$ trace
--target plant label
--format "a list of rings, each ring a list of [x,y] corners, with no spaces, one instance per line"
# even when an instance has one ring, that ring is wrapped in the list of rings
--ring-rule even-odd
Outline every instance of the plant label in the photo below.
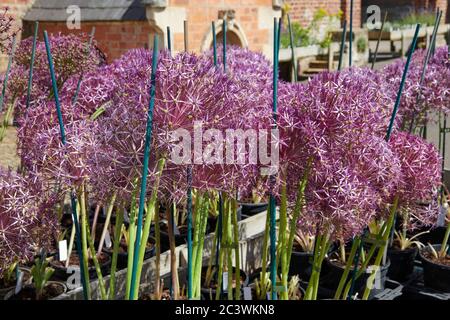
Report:
[[[244,296],[244,300],[252,300],[252,296],[251,289],[250,287],[244,287],[243,290]]]
[[[222,282],[223,286],[223,291],[227,291],[228,289],[228,272],[223,272],[223,278]]]
[[[447,207],[446,209],[443,205],[442,207],[441,205],[440,210],[437,220],[437,223],[436,223],[438,227],[443,227],[445,224],[445,220],[447,212]]]
[[[22,290],[23,284],[23,279],[24,273],[22,271],[18,270],[17,275],[17,280],[15,289],[15,293],[16,295]]]
[[[177,226],[175,224],[174,226],[174,234],[175,236],[179,236],[180,234],[180,232]]]
[[[68,254],[67,249],[67,240],[62,240],[58,242],[59,252],[59,261],[66,261],[67,259]]]
[[[111,238],[109,231],[107,231],[105,235],[105,247],[109,249],[110,248],[112,247],[112,243]]]

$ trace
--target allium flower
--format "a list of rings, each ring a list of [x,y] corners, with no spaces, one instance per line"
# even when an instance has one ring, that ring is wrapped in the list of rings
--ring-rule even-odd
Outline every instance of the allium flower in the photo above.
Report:
[[[66,137],[66,144],[62,145],[59,126],[57,125],[37,132],[32,145],[27,148],[27,156],[32,158],[33,169],[46,179],[49,182],[56,181],[62,186],[64,190],[68,190],[72,187],[76,187],[87,181],[94,174],[90,162],[95,156],[99,142],[95,132],[96,122],[82,120],[70,122],[65,125]]]
[[[417,50],[413,55],[402,95],[401,102],[399,109],[399,119],[403,119],[403,127],[408,126],[414,116],[415,125],[422,125],[430,120],[428,113],[430,111],[442,112],[446,114],[450,112],[450,65],[448,58],[448,51],[447,47],[437,48],[434,56],[430,60],[426,70],[425,77],[421,86],[420,83],[426,52],[425,50]],[[385,67],[380,73],[385,79],[390,96],[394,99],[397,95],[403,71],[405,64],[405,60],[399,60]]]
[[[23,177],[14,172],[0,170],[0,274],[14,262],[24,262],[29,260],[37,253],[40,248],[50,249],[54,239],[57,223],[56,215],[51,209],[57,199],[52,196],[47,192],[43,191],[42,186],[37,178],[32,176]]]
[[[394,194],[399,196],[399,209],[409,210],[412,220],[408,226],[414,227],[421,225],[433,225],[436,221],[438,213],[437,196],[438,189],[441,184],[441,166],[442,160],[437,150],[433,145],[414,135],[403,132],[396,132],[390,139],[389,144],[394,152],[400,160],[401,168],[401,180]]]
[[[24,166],[29,170],[34,171],[39,169],[35,167],[39,163],[38,159],[42,157],[38,148],[36,140],[39,135],[43,132],[47,132],[52,129],[57,127],[59,130],[59,125],[56,108],[54,101],[38,100],[40,101],[35,101],[35,107],[29,109],[25,116],[19,118],[18,139],[18,152]],[[84,119],[89,115],[86,115],[81,112],[76,112],[71,106],[71,102],[61,101],[61,109],[64,123],[66,126],[75,121]],[[61,139],[59,131],[54,131],[55,135],[54,139]]]
[[[88,43],[87,36],[83,34],[80,36],[72,35],[63,35],[59,34],[48,37],[51,45],[56,77],[60,89],[63,87],[67,80],[73,76],[78,76],[82,73],[86,73],[93,72],[100,65],[105,62],[96,48],[94,43],[90,49],[90,54],[88,54]],[[7,95],[10,96],[15,96],[19,98],[17,111],[17,115],[22,115],[23,113],[26,101],[26,87],[23,86],[23,82],[28,80],[33,38],[31,37],[21,41],[17,49],[14,58],[14,63],[11,71],[14,76],[10,78]],[[45,46],[44,42],[38,41],[36,45],[35,61],[33,75],[32,98],[34,100],[46,99],[51,97],[51,82]]]
[[[109,71],[113,68],[109,66],[103,66],[90,73],[83,75],[83,76],[76,104],[74,107],[76,113],[81,113],[87,115],[92,115],[99,107],[105,107],[108,103],[112,101],[112,97],[116,89],[116,84],[114,75]],[[77,88],[80,76],[76,75],[70,78],[65,84],[60,94],[61,98],[70,101],[72,100]]]
[[[249,121],[249,116],[255,112],[250,108],[250,100],[241,93],[239,84],[213,65],[209,59],[189,53],[182,53],[172,57],[166,52],[162,52],[159,58],[156,82],[156,92],[153,122],[153,139],[150,166],[149,186],[151,186],[157,158],[162,157],[166,158],[167,162],[160,188],[166,193],[160,196],[179,198],[174,195],[175,190],[185,190],[186,178],[186,166],[173,163],[170,154],[179,141],[174,141],[173,131],[184,130],[193,138],[194,125],[197,121],[203,125],[203,132],[212,128],[219,130],[225,138],[225,129],[248,128],[256,125],[256,121]],[[110,187],[114,185],[122,191],[130,189],[136,178],[141,177],[143,150],[150,86],[151,52],[139,49],[131,51],[113,63],[114,72],[117,76],[117,89],[113,99],[113,106],[107,110],[99,125],[100,131],[99,136],[103,137],[103,144],[111,146],[115,150],[111,155],[116,174],[108,176],[104,184]],[[242,183],[236,176],[242,177],[246,172],[242,166],[205,164],[201,158],[201,164],[194,167],[194,186],[200,188],[231,189]],[[111,185],[111,179],[116,182]],[[191,160],[195,160],[190,153]],[[207,145],[206,140],[202,146]],[[252,119],[256,119],[254,114]]]
[[[400,170],[398,160],[389,149],[384,137],[389,121],[387,105],[392,101],[379,90],[379,77],[368,69],[353,68],[344,72],[320,74],[305,85],[291,85],[286,88],[280,87],[279,121],[282,164],[292,162],[291,170],[286,170],[288,183],[294,190],[305,171],[307,162],[311,160],[311,165],[306,192],[306,209],[299,222],[299,227],[308,229],[314,233],[318,230],[330,234],[331,238],[347,239],[361,233],[369,221],[377,216],[382,204],[396,185]]]

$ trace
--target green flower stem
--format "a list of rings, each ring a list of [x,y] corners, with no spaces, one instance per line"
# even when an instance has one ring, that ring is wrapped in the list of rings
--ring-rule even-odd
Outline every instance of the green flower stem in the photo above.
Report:
[[[225,201],[223,205],[222,224],[222,231],[220,247],[221,248],[219,252],[219,261],[218,266],[215,267],[218,268],[217,275],[217,282],[216,295],[215,299],[218,300],[220,299],[222,291],[223,269],[225,255],[226,247],[225,227],[225,209],[226,211],[225,205]]]
[[[319,282],[321,269],[322,264],[326,254],[331,244],[328,235],[319,235],[316,240],[317,242],[317,246],[316,251],[314,255],[313,270],[308,285],[305,296],[305,300],[316,300],[317,298]]]
[[[389,237],[392,228],[393,228],[396,212],[398,205],[399,196],[397,195],[394,200],[393,206],[392,206],[389,218],[388,219],[387,227],[383,235],[383,244],[379,248],[374,264],[375,267],[380,267],[385,250]],[[369,277],[362,299],[367,300],[370,294],[373,284],[374,276],[378,268],[374,268],[371,275]]]
[[[292,217],[290,223],[289,237],[288,242],[287,265],[290,266],[290,262],[293,248],[293,244],[297,228],[297,222],[301,214],[303,208],[305,204],[305,198],[304,196],[310,171],[312,161],[309,159],[307,167],[297,190],[296,200]]]
[[[377,244],[372,244],[372,245],[367,255],[363,261],[361,267],[357,272],[355,276],[355,281],[361,277],[365,272],[366,268],[367,269],[368,265],[372,258],[378,246]],[[346,285],[342,299],[346,299],[348,295],[351,288],[351,278]],[[378,232],[377,238],[381,238],[384,233],[386,229],[387,225],[387,221],[385,221],[382,226],[379,233]]]
[[[347,260],[345,268],[340,280],[338,287],[335,293],[334,298],[335,300],[339,299],[345,284],[347,281],[348,276],[353,263],[356,252],[359,247],[361,241],[361,237],[357,237],[352,243],[351,251]],[[345,248],[344,250],[344,257],[345,255]],[[341,245],[345,245],[342,243],[341,241]]]
[[[198,239],[197,243],[194,242],[193,259],[193,299],[200,299],[201,295],[201,276],[203,257],[203,253],[204,243],[206,231],[207,222],[209,207],[209,203],[207,195],[204,195],[204,198],[202,195],[201,208],[198,214],[199,214],[198,219],[196,219],[197,224],[194,228],[199,228]]]
[[[86,210],[86,197],[85,186],[82,182],[80,189],[79,200],[81,212],[81,229],[82,251],[83,255],[84,275],[84,279],[88,285],[86,287],[88,299],[89,301],[91,298],[90,287],[89,285],[90,281],[89,277],[88,262],[89,257],[88,252],[88,242],[87,238],[88,226]]]
[[[157,202],[157,196],[159,188],[160,180],[166,162],[165,158],[159,158],[157,166],[157,173],[148,205],[147,206],[147,211],[139,250],[138,263],[136,273],[136,283],[134,287],[135,292],[134,292],[133,296],[137,298],[138,297],[140,278],[141,278],[142,268],[144,260],[145,252],[147,245],[150,232],[151,223],[155,215],[156,208]],[[135,238],[130,236],[131,240]]]
[[[261,290],[260,295],[257,296],[260,300],[265,298],[267,293],[266,290],[267,286],[265,285],[267,280],[267,271],[269,238],[270,224],[270,217],[269,210],[270,210],[269,206],[268,206],[266,214],[266,225],[264,233],[263,243],[262,254],[262,269],[260,274],[261,284]]]
[[[236,301],[241,299],[240,266],[240,258],[239,237],[239,233],[237,217],[237,200],[233,198],[229,201],[231,201],[231,214],[234,234],[235,256],[235,280],[236,282],[235,297]]]
[[[227,257],[227,261],[228,281],[227,292],[228,300],[233,300],[233,287],[232,289],[233,281],[233,274],[232,270],[233,266],[233,262],[232,257],[233,253],[232,246],[233,248],[233,243],[231,219],[231,212],[230,199],[227,195],[226,200],[226,219],[227,217],[226,226],[227,250],[226,249]],[[238,280],[236,278],[236,283]]]
[[[122,208],[117,210],[116,217],[115,227],[114,232],[114,238],[113,251],[111,268],[110,279],[109,291],[108,298],[110,300],[115,300],[115,286],[116,282],[115,279],[115,275],[117,267],[117,263],[118,253],[120,246],[121,232],[123,223],[124,215],[124,208]]]
[[[111,197],[110,201],[108,206],[106,219],[99,243],[98,248],[98,253],[101,253],[103,249],[104,242],[106,235],[109,226],[112,213],[116,199],[117,193],[117,191],[115,191]]]
[[[447,244],[449,239],[450,233],[450,223],[448,223],[447,226],[443,241],[441,245],[441,248],[439,253],[439,257],[445,257],[446,253]]]
[[[136,234],[136,218],[137,208],[136,199],[138,190],[138,186],[137,179],[135,179],[134,184],[134,188],[131,200],[130,215],[129,219],[130,221],[128,231],[129,235],[128,252],[127,271],[126,292],[125,297],[128,301],[130,294],[131,287],[132,269],[133,263],[134,249]]]
[[[287,255],[287,241],[286,237],[287,227],[287,189],[285,179],[282,183],[281,190],[280,216],[279,235],[279,242],[281,246],[279,254],[281,262],[280,264],[281,274],[281,285],[287,290],[280,291],[280,300],[288,300],[288,293],[287,289],[288,281],[288,276]]]
[[[90,231],[89,228],[86,228],[87,238],[89,246],[89,248],[95,268],[98,279],[98,282],[100,291],[101,299],[103,300],[107,300],[107,295],[105,285],[102,274],[100,265],[96,254],[93,240],[90,235]]]
[[[204,286],[207,287],[209,287],[212,277],[212,275],[213,259],[215,258],[216,254],[216,245],[213,245],[212,248],[210,257],[208,262],[208,266],[205,278],[205,282]],[[216,244],[218,236],[218,223],[216,223],[216,225],[214,235],[213,244]]]
[[[319,247],[322,240],[323,235],[318,235],[315,240],[316,244],[316,246],[315,244],[316,249],[314,252],[313,259],[312,270],[311,274],[305,294],[304,300],[312,300],[313,291],[313,287],[315,284],[316,271],[316,267],[318,259],[318,257],[320,253]]]
[[[158,202],[156,206],[155,219],[155,244],[156,248],[155,269],[155,277],[156,281],[155,285],[155,289],[154,293],[158,300],[162,299],[161,298],[161,288],[160,283],[161,285],[160,274],[160,257],[161,253],[160,240],[160,221],[159,210],[159,206]]]
[[[170,252],[170,261],[171,283],[172,299],[178,300],[179,289],[178,286],[178,276],[176,264],[176,256],[175,251],[176,249],[174,231],[174,221],[172,213],[172,210],[176,211],[175,204],[176,203],[172,203],[171,206],[167,206],[166,213],[168,222],[168,233]]]

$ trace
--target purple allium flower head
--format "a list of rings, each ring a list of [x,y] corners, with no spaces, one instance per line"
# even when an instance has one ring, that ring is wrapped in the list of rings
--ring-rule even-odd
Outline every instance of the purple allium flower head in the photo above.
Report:
[[[334,238],[350,238],[362,232],[368,221],[376,217],[384,201],[395,187],[400,173],[399,161],[390,150],[384,138],[390,115],[386,107],[391,101],[379,88],[379,76],[367,69],[352,68],[340,73],[322,73],[304,85],[291,85],[286,88],[280,87],[279,121],[281,148],[280,162],[284,164],[290,162],[298,164],[292,166],[292,170],[287,170],[287,180],[293,194],[306,168],[306,163],[311,160],[311,168],[306,191],[306,209],[299,222],[299,228],[306,228],[315,233],[316,229],[330,234]],[[289,131],[295,130],[296,135]],[[295,112],[289,108],[296,108]]]
[[[36,176],[31,175],[23,177],[16,173],[11,171],[5,171],[0,169],[0,274],[14,262],[25,262],[32,258],[37,252],[39,248],[51,249],[57,230],[57,220],[56,215],[51,210],[56,200],[54,196],[44,190],[39,180]]]
[[[96,129],[97,123],[85,120],[71,121],[65,125],[66,137],[66,144],[62,145],[60,134],[60,130],[58,125],[46,128],[37,132],[33,140],[33,145],[28,147],[27,151],[27,155],[32,156],[32,161],[33,168],[48,181],[56,181],[60,183],[64,190],[68,190],[72,187],[80,186],[82,183],[89,182],[90,176],[97,174],[92,171],[91,161],[95,158],[95,154],[101,150],[98,150],[99,140],[96,134]]]
[[[438,189],[441,184],[441,166],[442,160],[435,146],[419,137],[403,132],[396,132],[390,139],[389,144],[394,152],[400,160],[401,168],[401,179],[394,194],[399,196],[399,209],[405,210],[409,210],[412,220],[409,226],[414,227],[420,225],[431,225],[435,223],[438,215],[437,196]]]
[[[78,36],[72,34],[68,35],[57,34],[49,37],[58,85],[60,90],[70,77],[86,73],[93,72],[100,65],[104,63],[104,61],[93,43],[88,54],[88,40],[85,34]],[[9,97],[19,97],[17,115],[22,115],[23,113],[26,101],[26,85],[24,90],[23,82],[28,80],[33,38],[31,37],[21,41],[17,49],[14,58],[14,63],[11,71],[14,76],[10,79],[8,94]],[[36,44],[36,49],[33,75],[32,100],[46,99],[51,96],[51,82],[45,46],[44,42],[38,41]]]
[[[102,66],[92,72],[84,75],[81,84],[76,105],[74,105],[75,112],[87,115],[92,115],[99,107],[105,107],[112,101],[112,97],[115,92],[116,86],[115,78],[112,72],[110,66]],[[79,75],[74,75],[65,84],[60,94],[60,98],[69,100],[73,99],[79,80]]]
[[[426,50],[417,50],[414,54],[411,62],[402,96],[399,111],[399,119],[402,119],[403,126],[408,125],[414,116],[415,124],[422,125],[431,119],[427,111],[434,111],[446,113],[450,113],[450,64],[448,60],[447,46],[441,48],[437,48],[434,56],[430,58],[422,85],[420,83],[424,62],[426,54]],[[398,60],[384,68],[380,73],[385,78],[387,91],[394,100],[397,94],[405,64],[405,60]],[[416,102],[419,96],[419,103]]]
[[[39,147],[36,140],[41,133],[48,131],[59,126],[55,104],[53,100],[37,100],[34,108],[30,108],[26,114],[18,119],[19,124],[18,133],[18,152],[24,166],[29,170],[34,171],[39,169],[35,167],[41,161],[37,160],[43,156],[40,153]],[[71,103],[66,101],[61,101],[61,107],[64,124],[69,126],[73,121],[82,120],[88,116],[80,112],[78,113],[71,107]],[[55,137],[51,138],[61,140],[59,132],[54,131]]]

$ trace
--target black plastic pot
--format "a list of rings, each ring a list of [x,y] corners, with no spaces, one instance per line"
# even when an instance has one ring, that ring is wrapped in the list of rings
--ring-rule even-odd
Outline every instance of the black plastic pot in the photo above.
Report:
[[[435,290],[437,290],[449,293],[450,291],[450,266],[445,265],[436,263],[432,261],[424,255],[425,252],[429,252],[430,248],[426,247],[420,250],[420,257],[422,261],[424,281],[425,286]],[[440,250],[441,245],[433,245],[433,247],[436,251]]]
[[[128,264],[128,252],[119,252],[117,258],[117,269],[123,269],[127,268]],[[155,255],[156,248],[154,244],[155,244],[155,240],[153,238],[149,238],[148,242],[153,244],[153,246],[145,250],[144,259],[145,260],[149,259]],[[113,251],[113,247],[109,248],[105,248],[104,251],[110,255],[112,260]]]
[[[36,291],[34,285],[29,284],[24,286],[20,292],[16,296],[15,292],[15,288],[8,293],[4,296],[4,300],[36,300]],[[48,281],[44,290],[48,295],[47,299],[51,299],[56,297],[62,294],[67,292],[67,287],[64,283],[56,281]]]
[[[325,276],[321,277],[321,285],[327,288],[332,289],[333,294],[338,287],[340,280],[345,268],[333,261],[326,259],[326,263],[328,270]],[[372,297],[385,289],[385,283],[387,278],[387,274],[390,266],[390,261],[388,260],[386,264],[381,267],[380,284],[380,288],[372,288],[369,298]],[[366,272],[359,277],[355,282],[354,293],[358,292],[360,297],[362,295],[365,289],[368,278],[370,275],[370,273]],[[346,281],[349,281],[351,278],[353,269],[352,268]]]
[[[244,219],[262,212],[267,211],[268,205],[268,203],[239,203],[242,208],[241,215],[242,219]]]
[[[168,226],[166,225],[167,224],[161,223],[160,232],[160,241],[161,253],[170,250],[169,234],[161,228],[163,227],[161,226]],[[185,226],[179,226],[178,228],[179,234],[175,234],[175,246],[179,246],[187,243],[187,227]]]
[[[425,233],[421,235],[417,238],[417,240],[425,244],[429,244],[428,243],[432,244],[436,243],[440,243],[444,237],[446,229],[446,227],[437,227],[432,229],[428,228],[422,228],[415,231],[414,233],[417,234],[421,232],[430,231],[427,233]]]
[[[49,263],[53,269],[55,269],[52,279],[54,279],[62,281],[66,281],[73,273],[69,273],[66,267],[51,259]],[[101,272],[104,277],[110,270],[111,261],[111,257],[107,252],[102,252],[102,254],[106,259],[101,265]],[[89,275],[90,280],[97,279],[97,275],[95,267],[92,262],[92,265],[88,267]],[[79,268],[79,265],[70,265],[70,267],[74,267]],[[77,255],[76,253],[72,253],[72,255]]]
[[[211,300],[211,295],[213,299],[215,299],[216,293],[216,288],[209,288],[203,287],[204,281],[205,283],[205,278],[208,267],[204,266],[202,269],[202,285],[201,292],[203,300]],[[243,287],[247,286],[249,282],[249,279],[246,273],[242,270],[240,270],[240,275],[242,280],[241,289],[242,292],[243,291]],[[215,273],[219,270],[214,266],[212,267],[213,271],[211,272]],[[233,276],[234,274],[236,269],[233,266],[232,270]],[[212,280],[215,284],[214,278],[215,280],[215,275],[213,275]],[[235,294],[235,288],[233,288],[233,297]],[[225,297],[226,295],[227,294],[222,293]],[[241,292],[242,297],[243,293]]]
[[[312,263],[313,255],[311,252],[307,252],[297,251],[293,250],[292,253],[290,262],[289,275],[291,276],[295,275],[299,275],[301,280],[308,281],[311,274],[312,268]]]
[[[413,272],[414,268],[414,263],[416,256],[418,252],[418,248],[416,247],[409,248],[405,250],[401,250],[397,248],[393,247],[393,248],[388,249],[388,256],[391,263],[388,272],[388,278],[401,282],[406,280],[410,277]]]

